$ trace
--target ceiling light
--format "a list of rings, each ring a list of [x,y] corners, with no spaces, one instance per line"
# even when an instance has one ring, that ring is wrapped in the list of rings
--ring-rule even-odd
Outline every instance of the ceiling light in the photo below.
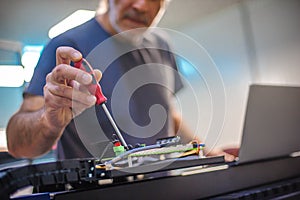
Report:
[[[78,10],[76,11],[66,18],[62,20],[62,21],[55,25],[51,28],[50,29],[48,34],[49,38],[53,38],[62,33],[85,22],[89,20],[95,16],[95,11],[87,10]]]
[[[21,87],[24,83],[24,70],[22,66],[18,65],[0,65],[0,87]]]
[[[6,140],[7,142],[6,137],[6,130],[4,128],[0,128],[0,150],[6,149],[5,150],[7,149],[7,145]]]
[[[41,45],[28,45],[23,48],[23,52],[21,60],[21,62],[24,67],[24,78],[26,82],[30,82],[31,79],[35,68],[37,64],[41,54],[42,49],[43,51],[43,46]]]

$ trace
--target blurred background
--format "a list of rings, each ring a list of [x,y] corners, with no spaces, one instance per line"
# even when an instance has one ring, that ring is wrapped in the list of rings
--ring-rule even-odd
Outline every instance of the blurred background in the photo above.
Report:
[[[171,29],[185,34],[200,44],[207,52],[217,67],[223,80],[226,97],[225,105],[226,109],[223,126],[217,140],[213,143],[220,147],[240,144],[249,85],[256,83],[265,84],[300,85],[300,11],[300,0],[173,0],[158,26]],[[52,37],[59,33],[59,23],[65,19],[75,18],[75,24],[69,20],[66,25],[60,25],[65,28],[69,25],[75,25],[83,20],[88,20],[94,15],[93,11],[98,7],[98,0],[92,0],[86,1],[76,0],[2,0],[0,8],[0,123],[0,150],[5,150],[6,146],[5,129],[9,118],[19,107],[22,101],[22,92],[30,80],[38,58],[43,48]],[[195,119],[194,114],[195,110],[192,104],[185,103],[183,115],[188,125],[193,126],[197,124],[199,128],[197,134],[204,135],[209,123],[209,110],[206,110],[206,106],[199,101],[201,116]],[[205,103],[205,97],[201,96],[205,89],[201,87],[192,66],[180,61],[179,68],[184,76],[189,80],[196,92]],[[191,95],[189,90],[182,90],[178,95],[184,102],[188,102]]]

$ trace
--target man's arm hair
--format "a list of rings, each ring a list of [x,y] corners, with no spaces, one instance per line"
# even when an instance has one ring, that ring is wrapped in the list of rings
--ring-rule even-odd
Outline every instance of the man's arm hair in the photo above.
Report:
[[[52,147],[55,143],[58,137],[56,133],[51,134],[51,128],[47,127],[47,123],[43,117],[44,109],[44,98],[41,96],[29,95],[25,95],[24,100],[20,108],[10,119],[8,123],[6,131],[7,135],[7,145],[9,153],[13,156],[19,158],[21,157],[32,158],[39,156],[46,153],[51,150]]]

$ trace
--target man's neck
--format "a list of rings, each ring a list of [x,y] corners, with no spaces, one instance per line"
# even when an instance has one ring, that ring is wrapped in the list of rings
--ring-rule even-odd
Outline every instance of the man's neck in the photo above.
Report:
[[[109,18],[108,13],[104,13],[104,14],[97,15],[96,17],[96,21],[102,26],[104,30],[112,35],[118,34],[117,33],[112,26],[109,20]]]

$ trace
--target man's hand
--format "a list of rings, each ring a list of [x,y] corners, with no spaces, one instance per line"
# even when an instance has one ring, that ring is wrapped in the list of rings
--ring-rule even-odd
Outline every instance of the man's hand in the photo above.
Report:
[[[70,66],[71,61],[74,62],[79,61],[82,57],[81,53],[70,47],[61,47],[57,49],[56,58],[57,64],[51,73],[47,74],[46,83],[44,87],[44,96],[26,94],[20,108],[10,119],[6,129],[7,135],[7,141],[9,153],[15,157],[21,157],[34,158],[48,152],[60,137],[64,129],[71,119],[88,108],[95,104],[97,98],[89,93],[87,87],[91,83],[92,79],[91,75],[86,72]],[[95,76],[99,82],[102,73],[98,70],[94,70]]]
[[[88,73],[74,67],[70,66],[71,61],[76,62],[82,59],[81,53],[74,49],[70,47],[59,47],[56,52],[56,67],[47,76],[46,80],[46,84],[44,88],[44,96],[45,104],[43,117],[46,121],[46,123],[51,130],[55,132],[64,128],[71,120],[73,118],[78,115],[86,109],[94,105],[96,101],[96,97],[88,92],[87,87],[92,81],[92,76]],[[95,70],[96,79],[100,80],[101,76],[101,72],[99,70]]]
[[[212,149],[209,153],[208,151],[207,156],[224,156],[225,161],[227,162],[231,162],[235,160],[238,155],[239,148],[222,149],[216,148],[218,149]]]

